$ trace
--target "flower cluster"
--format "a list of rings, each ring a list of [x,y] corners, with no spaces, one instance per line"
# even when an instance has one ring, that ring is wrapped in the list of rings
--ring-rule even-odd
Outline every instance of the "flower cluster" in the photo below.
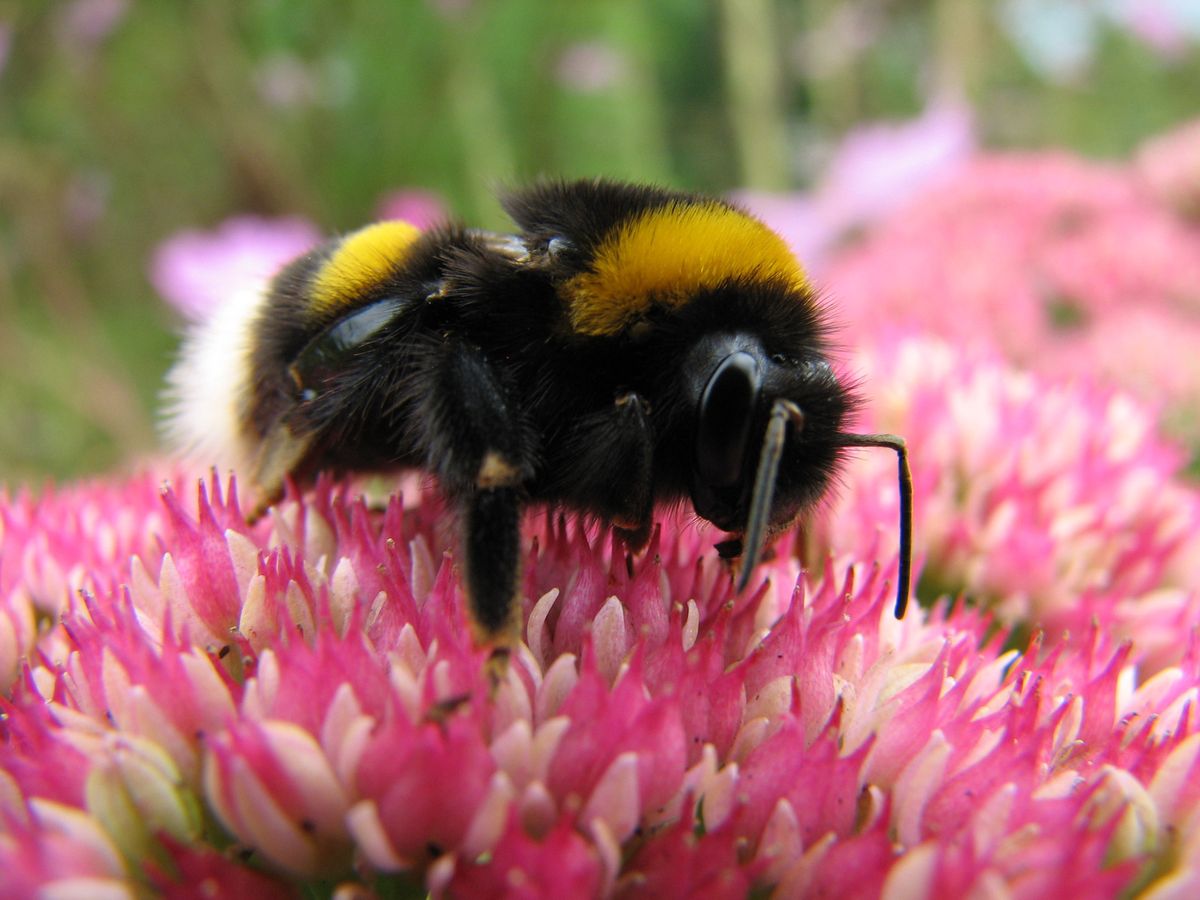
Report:
[[[1178,640],[1200,616],[1200,493],[1178,478],[1185,460],[1180,449],[1159,437],[1155,413],[1127,393],[1078,382],[1051,381],[1017,369],[986,353],[966,353],[936,338],[908,339],[858,359],[864,394],[872,398],[869,427],[908,436],[914,477],[916,553],[924,560],[922,594],[928,600],[941,593],[989,606],[1006,625],[1081,637],[1098,618],[1115,640],[1136,639],[1138,662],[1152,671],[1178,661],[1187,648]],[[852,461],[838,502],[822,519],[829,549],[852,559],[871,558],[880,524],[896,520],[897,489],[894,463],[881,453]]]
[[[299,882],[379,885],[396,877],[444,896],[742,896],[756,886],[786,897],[816,891],[923,895],[1009,884],[1036,896],[1069,890],[1108,892],[1139,879],[1192,884],[1200,805],[1189,787],[1200,748],[1194,705],[1200,678],[1200,649],[1188,641],[1161,649],[1151,679],[1135,616],[1130,643],[1117,643],[1110,628],[1085,624],[1072,640],[1035,639],[1023,653],[1005,649],[991,618],[966,608],[891,619],[888,552],[860,538],[881,526],[845,516],[860,545],[804,574],[798,546],[779,546],[754,594],[738,598],[708,548],[716,536],[689,522],[664,521],[648,553],[630,563],[604,532],[537,513],[527,521],[525,639],[503,677],[490,677],[485,653],[472,646],[439,501],[412,482],[381,511],[326,483],[254,526],[241,516],[232,483],[143,477],[118,485],[91,485],[3,502],[2,556],[25,564],[4,574],[5,715],[0,753],[0,885],[7,895],[43,886],[175,891],[188,884],[285,892]],[[1026,476],[1070,517],[1069,466],[1013,475],[984,433],[977,448],[938,449],[958,431],[951,419],[930,435],[929,452],[947,454],[918,472],[923,551],[944,570],[973,502],[954,497],[929,474],[956,454],[963,485]],[[1138,460],[1165,491],[1187,491],[1171,479],[1169,455],[1144,434],[1131,435],[1123,455],[1096,465],[1119,483]],[[1081,417],[1076,429],[1103,430],[1111,407],[1085,395],[1059,400],[1056,415]],[[920,377],[905,374],[905,359],[934,360],[936,348],[920,342],[898,350],[896,395],[923,404]],[[1102,552],[1091,521],[1059,535],[1060,554]],[[1033,416],[1014,386],[991,386],[1000,417]],[[981,558],[1006,556],[1001,534],[1021,534],[1023,512],[993,529]],[[1172,554],[1170,535],[1140,534],[1143,562]],[[977,393],[990,374],[943,371]],[[963,584],[991,570],[961,562]],[[865,498],[858,515],[881,515]],[[1191,603],[1177,591],[1176,617]],[[1120,614],[1100,606],[1106,626]]]
[[[451,524],[434,487],[409,477],[383,502],[367,502],[356,484],[322,480],[249,523],[232,477],[175,469],[0,497],[0,896],[180,896],[690,897],[1188,896],[1200,891],[1200,599],[1200,492],[1183,476],[1184,454],[1160,434],[1158,410],[1139,397],[1137,377],[1155,379],[1153,354],[1126,355],[1120,386],[1070,374],[1071,344],[1121,330],[1130,303],[1174,326],[1195,299],[1194,227],[1129,171],[1048,158],[980,161],[911,205],[834,263],[833,290],[844,298],[863,350],[847,364],[872,402],[861,425],[904,433],[913,450],[920,605],[892,618],[897,490],[894,460],[874,451],[847,462],[839,494],[806,529],[779,539],[746,594],[736,595],[707,525],[666,515],[644,553],[632,558],[606,529],[536,509],[523,522],[522,638],[504,667],[470,640]],[[1185,367],[1169,405],[1200,387]],[[217,236],[248,258],[249,231]],[[1160,191],[1187,168],[1169,164],[1153,182]],[[258,276],[232,268],[240,291]]]
[[[1091,163],[1062,154],[982,156],[956,169],[893,216],[863,242],[840,256],[823,273],[824,289],[837,300],[848,333],[870,340],[887,335],[882,323],[944,337],[959,345],[989,348],[1022,365],[1065,379],[1082,376],[1126,387],[1153,403],[1165,402],[1173,431],[1190,439],[1199,436],[1192,411],[1200,400],[1200,362],[1193,349],[1200,341],[1200,224],[1178,212],[1192,210],[1200,190],[1200,133],[1194,125],[1148,143],[1133,165]]]

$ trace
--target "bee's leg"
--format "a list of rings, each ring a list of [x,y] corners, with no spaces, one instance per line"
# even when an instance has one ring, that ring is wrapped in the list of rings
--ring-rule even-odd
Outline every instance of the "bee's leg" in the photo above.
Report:
[[[476,641],[482,644],[507,645],[519,634],[520,519],[525,485],[532,476],[531,439],[508,392],[487,360],[474,348],[457,342],[445,346],[437,357],[428,395],[422,400],[428,458],[443,487],[458,503],[462,520],[462,549],[465,559],[465,578]]]
[[[512,635],[519,634],[519,597],[517,593],[520,575],[520,549],[519,528],[521,504],[518,488],[510,486],[482,487],[463,498],[463,532],[466,580],[473,622],[477,630],[476,639],[482,643],[507,643]]]
[[[653,481],[653,437],[650,425],[648,404],[640,395],[630,392],[617,397],[612,407],[579,421],[566,445],[567,451],[560,462],[561,484],[578,506],[598,512],[613,523],[624,542],[634,551],[642,549],[648,541],[652,525]]]

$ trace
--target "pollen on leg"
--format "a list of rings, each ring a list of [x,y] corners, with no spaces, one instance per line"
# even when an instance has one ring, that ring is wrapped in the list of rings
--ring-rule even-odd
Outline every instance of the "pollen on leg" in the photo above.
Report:
[[[476,477],[476,486],[484,490],[515,485],[521,480],[518,469],[503,456],[495,451],[489,451],[483,458]]]

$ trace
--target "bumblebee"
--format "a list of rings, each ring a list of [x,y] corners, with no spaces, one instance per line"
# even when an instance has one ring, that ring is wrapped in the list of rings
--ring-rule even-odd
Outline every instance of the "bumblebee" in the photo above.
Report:
[[[717,547],[723,556],[740,560],[737,589],[744,590],[769,538],[786,529],[825,494],[849,447],[882,446],[897,452],[901,491],[901,550],[895,614],[902,617],[909,596],[912,494],[904,440],[891,435],[858,435],[844,429],[858,398],[830,367],[828,321],[802,268],[781,238],[747,212],[718,199],[646,186],[586,180],[543,182],[502,199],[518,232],[497,234],[450,224],[423,232],[404,222],[381,222],[328,242],[284,267],[262,296],[237,298],[188,338],[172,376],[171,429],[179,441],[249,477],[263,510],[281,496],[287,478],[302,483],[324,469],[342,472],[415,468],[431,472],[459,511],[466,588],[477,641],[505,646],[517,633],[521,511],[528,504],[551,504],[609,522],[632,552],[647,545],[656,504],[689,502],[696,514],[734,536]]]

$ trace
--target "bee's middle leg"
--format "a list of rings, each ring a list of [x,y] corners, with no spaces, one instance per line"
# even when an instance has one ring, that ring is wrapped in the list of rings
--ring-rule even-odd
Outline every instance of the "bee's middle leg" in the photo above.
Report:
[[[507,646],[519,636],[520,522],[526,486],[533,475],[533,443],[530,431],[524,424],[512,390],[478,349],[458,340],[444,346],[435,360],[430,393],[421,401],[425,408],[422,418],[427,424],[426,447],[430,468],[437,473],[444,490],[456,499],[462,520],[462,549],[465,559],[465,580],[475,637],[478,643]]]

